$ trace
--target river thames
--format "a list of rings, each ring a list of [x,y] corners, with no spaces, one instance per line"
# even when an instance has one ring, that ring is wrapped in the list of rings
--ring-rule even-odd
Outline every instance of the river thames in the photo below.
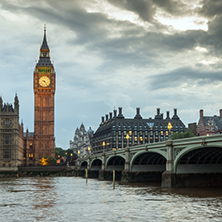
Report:
[[[92,222],[103,221],[109,222],[126,221],[156,221],[160,222],[171,221],[175,222],[184,221],[203,221],[222,221],[222,189],[203,188],[193,189],[189,188],[183,189],[179,188],[175,189],[163,189],[157,184],[129,184],[125,185],[117,183],[114,191],[110,181],[99,181],[95,179],[89,179],[87,184],[85,178],[75,177],[35,177],[31,178],[0,178],[0,221],[33,221],[88,221]]]

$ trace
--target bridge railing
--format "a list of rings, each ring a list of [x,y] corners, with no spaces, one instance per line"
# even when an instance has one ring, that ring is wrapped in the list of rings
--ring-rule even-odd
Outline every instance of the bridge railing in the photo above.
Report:
[[[172,145],[176,147],[176,146],[180,146],[196,144],[206,142],[204,143],[215,142],[222,142],[222,134],[215,134],[217,135],[203,136],[199,136],[187,138],[172,140]],[[164,142],[150,143],[148,143],[129,147],[130,152],[136,152],[140,150],[150,150],[155,149],[166,148],[166,141],[162,141]],[[121,148],[123,149],[114,150],[110,150],[105,152],[105,156],[115,155],[122,154],[125,152],[125,148]],[[98,157],[100,157],[103,155],[102,151],[101,153],[97,153],[86,157],[80,158],[81,162],[84,161]]]

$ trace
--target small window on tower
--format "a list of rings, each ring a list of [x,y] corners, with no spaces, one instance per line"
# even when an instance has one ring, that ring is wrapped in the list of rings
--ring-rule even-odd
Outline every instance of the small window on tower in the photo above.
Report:
[[[7,119],[5,119],[5,127],[10,127],[10,121],[7,117]]]
[[[7,149],[3,150],[3,158],[6,159],[10,159],[11,157],[11,150],[7,150],[9,149],[5,150]]]
[[[3,139],[4,137],[4,143],[5,145],[9,145],[11,143],[10,140],[10,135],[4,135]]]

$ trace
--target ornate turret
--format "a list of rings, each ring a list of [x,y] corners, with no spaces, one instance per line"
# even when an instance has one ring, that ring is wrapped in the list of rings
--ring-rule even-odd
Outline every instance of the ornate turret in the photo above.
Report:
[[[14,110],[17,112],[19,112],[19,102],[18,97],[16,92],[14,100]]]
[[[1,112],[6,112],[4,113],[13,112],[14,114],[14,109],[12,105],[12,104],[7,103],[6,105],[4,102],[4,105],[1,110]]]
[[[50,51],[47,43],[46,34],[46,25],[44,28],[44,35],[42,44],[40,50],[40,55],[38,63],[35,65],[38,67],[53,67],[53,66],[50,59]]]
[[[85,128],[83,122],[80,127],[80,129],[81,131],[85,131]]]
[[[0,112],[1,112],[3,105],[2,95],[1,97],[0,95]]]
[[[44,36],[41,48],[40,49],[40,57],[49,57],[49,53],[50,51],[47,43],[46,36],[46,25],[44,28]]]

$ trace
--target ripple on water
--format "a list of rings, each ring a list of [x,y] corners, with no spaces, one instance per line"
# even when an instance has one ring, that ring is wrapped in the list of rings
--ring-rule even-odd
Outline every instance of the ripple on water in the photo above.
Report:
[[[158,186],[152,184],[148,185],[134,184],[123,185],[116,182],[116,189],[112,190],[112,182],[89,179],[87,184],[84,178],[68,177],[60,177],[56,178],[47,177],[43,178],[18,178],[0,179],[0,221],[111,221],[141,221],[176,221],[222,221],[222,215],[221,211],[222,201],[222,193],[220,189],[162,189]]]

